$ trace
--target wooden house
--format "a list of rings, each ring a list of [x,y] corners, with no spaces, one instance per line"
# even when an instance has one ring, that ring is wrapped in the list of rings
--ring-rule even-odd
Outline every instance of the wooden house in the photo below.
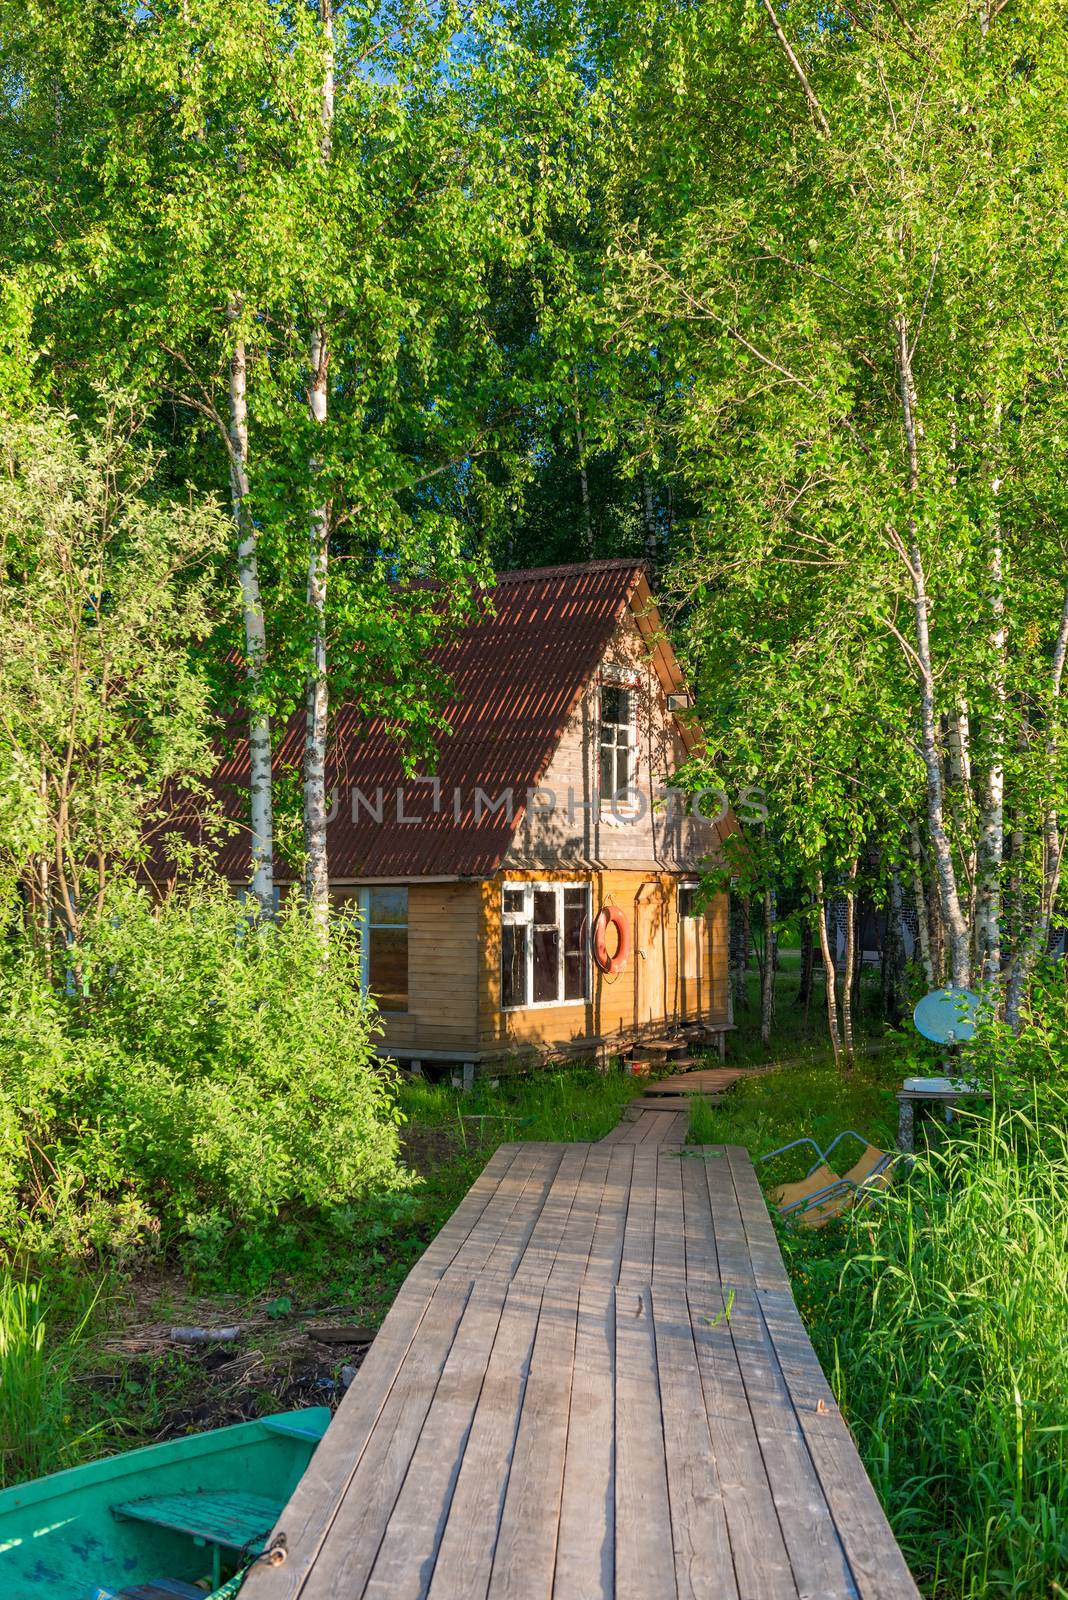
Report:
[[[473,1070],[517,1058],[604,1054],[681,1023],[700,1023],[719,1037],[730,1023],[726,895],[701,904],[698,877],[733,821],[729,816],[708,820],[670,789],[672,774],[698,739],[680,672],[640,563],[617,560],[501,574],[479,617],[439,654],[455,688],[449,723],[434,775],[405,779],[388,730],[336,717],[328,839],[332,895],[341,913],[348,906],[361,917],[365,984],[377,997],[384,1029],[381,1051],[406,1063],[455,1062]],[[236,855],[225,869],[237,881],[246,867]]]

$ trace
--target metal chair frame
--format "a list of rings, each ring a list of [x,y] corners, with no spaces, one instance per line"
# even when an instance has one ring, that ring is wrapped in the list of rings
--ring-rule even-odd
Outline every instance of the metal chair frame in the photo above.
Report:
[[[812,1193],[778,1208],[781,1215],[785,1216],[797,1211],[809,1210],[842,1193],[851,1191],[858,1195],[864,1190],[876,1187],[875,1180],[882,1176],[899,1158],[899,1153],[886,1153],[860,1184],[844,1176]],[[793,1149],[808,1145],[816,1152],[817,1158],[805,1174],[806,1178],[827,1162],[829,1155],[844,1138],[854,1137],[867,1149],[870,1142],[854,1129],[847,1129],[838,1135],[823,1152],[810,1136],[797,1139],[758,1158],[757,1165]]]

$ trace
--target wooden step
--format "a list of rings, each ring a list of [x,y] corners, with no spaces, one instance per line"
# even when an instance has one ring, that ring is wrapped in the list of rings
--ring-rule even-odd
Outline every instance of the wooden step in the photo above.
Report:
[[[650,1041],[644,1041],[639,1045],[634,1045],[634,1053],[639,1056],[656,1055],[671,1059],[685,1055],[690,1043],[685,1039],[661,1039]]]
[[[696,1100],[715,1105],[722,1104],[723,1096],[703,1096],[677,1095],[645,1098],[638,1102],[639,1109],[654,1111],[680,1111],[688,1113]]]

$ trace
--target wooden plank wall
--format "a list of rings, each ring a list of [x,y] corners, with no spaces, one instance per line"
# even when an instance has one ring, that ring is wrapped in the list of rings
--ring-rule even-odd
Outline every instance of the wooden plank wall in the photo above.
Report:
[[[477,1049],[480,962],[481,904],[480,885],[474,882],[430,884],[409,884],[409,1011],[405,1014],[383,1015],[385,1046],[423,1047],[429,1050],[465,1052]]]
[[[601,665],[626,669],[638,675],[638,768],[635,783],[650,804],[640,818],[621,820],[601,811],[598,799],[599,765],[598,733],[600,670],[594,674],[578,700],[541,782],[556,797],[553,808],[527,808],[503,866],[556,868],[569,861],[597,862],[605,867],[696,872],[702,861],[719,856],[719,831],[713,822],[676,804],[668,810],[651,802],[687,755],[649,653],[633,615],[627,615],[608,645]],[[733,819],[724,825],[733,830]]]
[[[504,1050],[530,1045],[563,1050],[585,1039],[629,1034],[636,1029],[685,1020],[727,1021],[727,896],[716,897],[705,918],[706,982],[680,984],[677,882],[670,874],[618,871],[592,873],[524,870],[506,871],[481,885],[481,949],[483,957],[479,975],[479,1047],[484,1050],[499,1046]],[[591,881],[592,915],[609,899],[639,931],[626,970],[615,976],[605,975],[591,962],[591,995],[587,1003],[500,1011],[500,922],[501,886],[504,881],[587,881]],[[650,1007],[650,997],[663,1004]]]

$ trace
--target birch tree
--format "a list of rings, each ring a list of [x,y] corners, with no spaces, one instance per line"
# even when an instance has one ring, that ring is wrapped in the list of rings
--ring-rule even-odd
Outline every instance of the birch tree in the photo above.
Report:
[[[897,860],[915,825],[931,868],[952,983],[983,981],[997,992],[1018,960],[1005,943],[1006,804],[1029,819],[1020,843],[1036,888],[1020,919],[1033,932],[1042,916],[1039,791],[1064,800],[1045,745],[1024,733],[1044,698],[1063,602],[1058,448],[1035,451],[1029,439],[1058,437],[1064,410],[1055,384],[1060,356],[1045,307],[1062,299],[1061,263],[1052,239],[1065,125],[1065,27],[1037,5],[968,19],[940,0],[914,8],[777,8],[768,0],[744,19],[663,16],[632,42],[632,72],[644,63],[646,97],[675,93],[671,151],[648,130],[638,94],[620,120],[651,175],[617,237],[609,338],[636,352],[653,338],[690,380],[676,391],[672,418],[679,459],[705,513],[672,576],[688,604],[695,655],[740,605],[752,630],[749,647],[728,621],[737,684],[724,743],[743,737],[755,719],[782,740],[778,773],[812,751],[822,764],[867,748],[862,716],[880,733],[882,767],[860,763],[876,794],[868,816]],[[829,738],[782,714],[781,652],[768,637],[793,640],[792,681],[811,700],[828,702]],[[858,677],[834,699],[825,693],[844,650]],[[756,96],[723,91],[742,83],[761,85]]]
[[[91,408],[90,378],[118,378],[146,397],[175,462],[189,465],[201,486],[229,487],[244,621],[240,638],[217,641],[219,656],[238,645],[244,681],[229,688],[246,715],[252,775],[250,875],[265,911],[272,905],[272,744],[294,715],[305,718],[304,869],[309,899],[325,905],[329,705],[347,703],[355,718],[383,715],[410,763],[433,758],[446,686],[426,668],[427,652],[466,615],[488,567],[483,554],[529,468],[522,421],[545,363],[539,331],[561,258],[552,236],[558,212],[583,204],[561,136],[583,91],[567,51],[552,53],[533,15],[479,8],[464,14],[405,0],[379,8],[190,0],[101,17],[94,55],[46,0],[33,0],[32,15],[56,43],[47,67],[36,72],[28,30],[19,60],[29,86],[8,108],[25,158],[10,174],[18,196],[17,246],[37,277],[27,340],[43,351],[48,380],[68,403]],[[54,161],[44,114],[57,81],[63,110],[63,161]],[[529,334],[516,341],[516,304]]]
[[[43,949],[49,950],[53,921],[65,940],[78,945],[87,921],[100,916],[114,875],[138,867],[162,879],[177,869],[178,856],[168,860],[167,837],[175,832],[175,785],[184,785],[186,812],[199,801],[211,813],[203,783],[213,764],[211,684],[191,654],[214,628],[214,568],[225,539],[225,518],[212,502],[170,500],[152,492],[159,459],[131,446],[140,419],[118,401],[107,404],[101,431],[86,433],[61,414],[45,413],[28,420],[3,414],[3,447],[0,456],[0,856],[8,881],[23,885]]]

